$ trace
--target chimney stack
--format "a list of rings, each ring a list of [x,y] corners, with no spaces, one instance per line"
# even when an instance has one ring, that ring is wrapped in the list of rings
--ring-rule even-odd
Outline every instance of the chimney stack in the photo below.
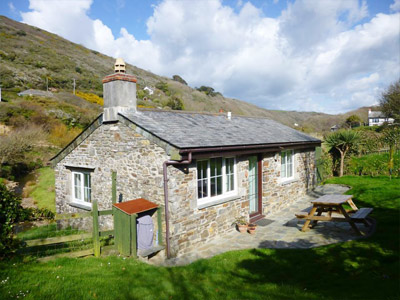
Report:
[[[137,80],[134,76],[126,74],[126,67],[122,58],[117,58],[115,65],[115,73],[107,76],[102,80],[103,84],[104,110],[103,121],[114,121],[118,120],[117,113],[126,112],[136,112],[136,84]]]
[[[368,115],[370,115],[372,111],[370,107],[368,110]]]

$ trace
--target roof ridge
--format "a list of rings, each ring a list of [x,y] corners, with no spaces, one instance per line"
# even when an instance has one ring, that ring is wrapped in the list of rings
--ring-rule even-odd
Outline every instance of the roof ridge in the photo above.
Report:
[[[227,111],[222,113],[216,112],[210,112],[190,111],[172,110],[153,108],[147,108],[141,107],[137,110],[141,112],[145,111],[158,112],[163,113],[167,113],[188,114],[196,114],[203,115],[222,116],[226,116]],[[236,114],[235,115],[232,111],[232,118],[233,116],[242,118],[263,119],[267,119],[278,123],[280,123],[266,116],[248,116]]]

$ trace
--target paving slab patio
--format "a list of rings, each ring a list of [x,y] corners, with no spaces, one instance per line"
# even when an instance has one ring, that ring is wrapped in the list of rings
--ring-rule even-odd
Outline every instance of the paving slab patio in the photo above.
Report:
[[[310,248],[362,238],[356,234],[348,223],[323,222],[319,222],[316,227],[306,232],[300,231],[305,220],[298,220],[294,214],[311,208],[311,201],[325,194],[341,194],[349,190],[348,186],[328,184],[329,185],[319,186],[311,193],[298,200],[289,207],[271,216],[268,216],[268,220],[272,221],[266,226],[257,226],[256,234],[240,233],[233,228],[231,231],[212,240],[199,247],[194,251],[176,258],[165,260],[162,256],[151,258],[148,262],[152,264],[172,266],[177,265],[185,265],[203,258],[209,258],[221,253],[234,250],[239,250],[257,248],[297,248],[299,249]],[[361,224],[356,224],[361,231],[371,235],[370,229]]]

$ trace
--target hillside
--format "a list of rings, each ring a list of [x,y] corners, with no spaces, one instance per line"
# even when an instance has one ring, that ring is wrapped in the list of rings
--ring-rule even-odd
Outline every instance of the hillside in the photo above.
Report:
[[[71,92],[73,87],[73,80],[75,77],[77,90],[93,93],[102,96],[102,87],[101,80],[104,76],[113,72],[112,67],[115,59],[66,40],[56,35],[34,27],[0,16],[0,84],[4,90],[17,92],[29,88],[46,90],[46,77],[50,87],[58,90]],[[197,111],[218,112],[220,109],[242,115],[267,117],[292,127],[297,123],[301,129],[307,132],[319,132],[328,130],[333,125],[342,123],[350,114],[356,114],[366,120],[366,108],[340,115],[330,115],[322,113],[266,110],[246,102],[224,97],[219,94],[211,96],[172,79],[160,76],[128,64],[127,72],[138,77],[138,99],[144,99],[138,102],[144,106],[165,107],[170,99],[178,99],[183,102],[184,110]],[[147,86],[154,90],[154,95],[149,95],[142,89]],[[54,93],[55,98],[61,97],[61,93]]]

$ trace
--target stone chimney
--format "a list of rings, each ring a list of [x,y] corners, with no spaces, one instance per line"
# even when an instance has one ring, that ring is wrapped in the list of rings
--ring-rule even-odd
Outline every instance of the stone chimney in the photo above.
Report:
[[[107,76],[102,80],[103,84],[104,110],[103,121],[116,121],[118,113],[131,112],[136,112],[136,86],[137,78],[131,75],[125,74],[125,62],[120,58],[118,58],[115,63],[115,73]]]
[[[370,107],[368,110],[368,115],[370,115],[372,111]]]

